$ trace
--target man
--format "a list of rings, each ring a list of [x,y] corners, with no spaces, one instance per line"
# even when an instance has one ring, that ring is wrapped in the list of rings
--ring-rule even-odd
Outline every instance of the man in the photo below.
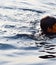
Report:
[[[40,22],[40,26],[42,30],[43,33],[49,35],[51,35],[56,34],[56,18],[48,16],[47,16],[43,18],[42,18]]]

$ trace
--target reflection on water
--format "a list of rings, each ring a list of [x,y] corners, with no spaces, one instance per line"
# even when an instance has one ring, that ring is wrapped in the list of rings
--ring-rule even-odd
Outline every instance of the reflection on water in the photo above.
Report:
[[[49,1],[45,0],[46,1],[41,0],[37,1],[38,0],[16,0],[18,1],[10,0],[6,0],[4,1],[2,0],[0,4],[0,65],[55,65],[56,63],[56,35],[52,36],[46,36],[45,34],[41,35],[40,23],[40,19],[44,16],[49,15],[56,17],[56,5],[55,7],[56,3],[55,0],[52,1],[50,0]]]

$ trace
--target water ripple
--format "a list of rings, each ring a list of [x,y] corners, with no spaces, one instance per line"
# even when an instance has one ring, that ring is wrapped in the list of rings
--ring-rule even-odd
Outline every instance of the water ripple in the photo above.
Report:
[[[6,44],[0,43],[0,50],[4,50],[13,49],[18,49],[14,46],[9,44]]]
[[[9,36],[3,38],[15,39],[22,38],[28,39],[26,38],[35,39],[34,36],[35,35],[23,34],[17,34],[14,36],[7,37]]]
[[[43,11],[32,9],[23,8],[11,7],[4,6],[0,6],[0,8],[7,9],[18,10],[30,11],[40,13],[45,13],[45,11]]]

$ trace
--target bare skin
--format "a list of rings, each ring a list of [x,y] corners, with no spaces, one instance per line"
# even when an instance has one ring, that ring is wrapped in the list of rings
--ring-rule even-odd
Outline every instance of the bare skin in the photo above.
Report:
[[[56,33],[56,23],[51,27],[53,28],[48,27],[47,30],[47,32],[52,33]]]

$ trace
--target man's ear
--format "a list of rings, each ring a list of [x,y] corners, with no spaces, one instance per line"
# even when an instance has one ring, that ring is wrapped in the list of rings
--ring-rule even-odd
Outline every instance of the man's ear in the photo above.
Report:
[[[47,30],[47,32],[52,32],[52,28],[48,27]]]

